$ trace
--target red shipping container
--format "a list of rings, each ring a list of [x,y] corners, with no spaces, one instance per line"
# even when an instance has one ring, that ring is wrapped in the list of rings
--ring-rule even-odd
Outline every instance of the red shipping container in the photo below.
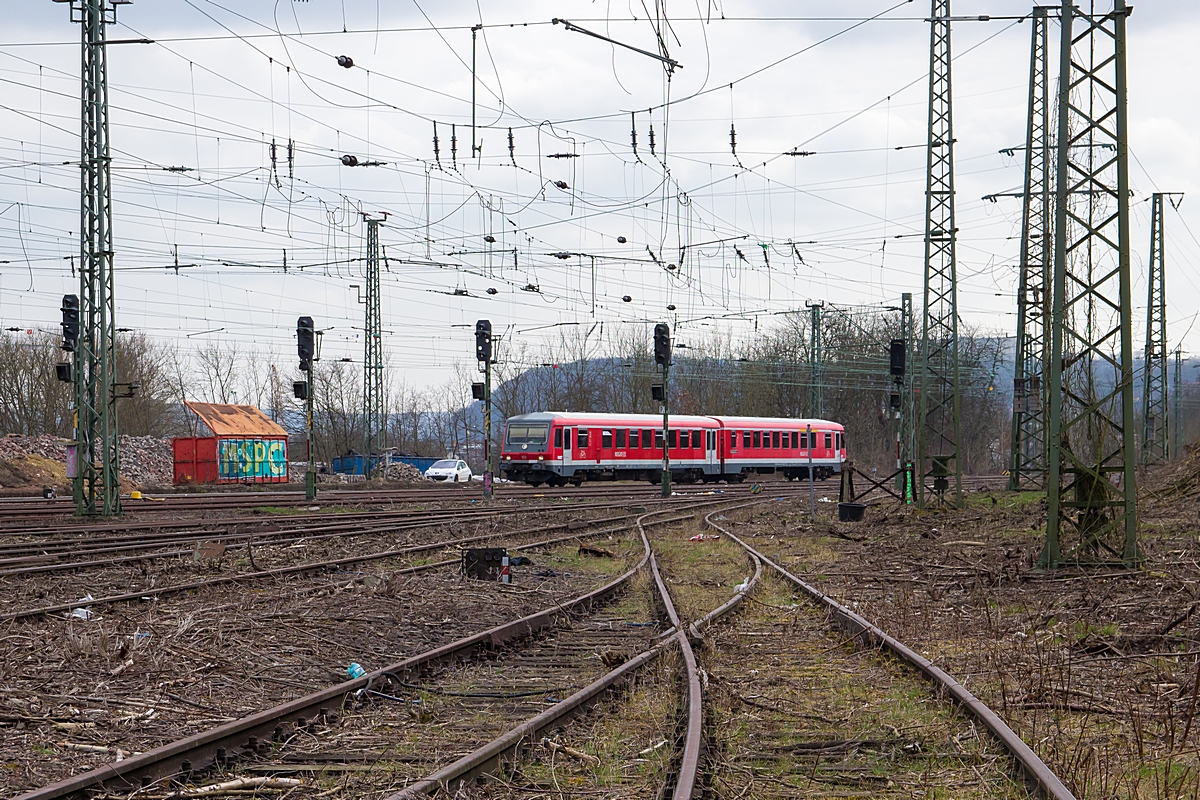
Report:
[[[176,485],[194,483],[287,483],[287,432],[252,405],[186,403],[187,407],[194,412],[201,422],[214,435],[205,437],[183,437],[173,440],[174,480]]]

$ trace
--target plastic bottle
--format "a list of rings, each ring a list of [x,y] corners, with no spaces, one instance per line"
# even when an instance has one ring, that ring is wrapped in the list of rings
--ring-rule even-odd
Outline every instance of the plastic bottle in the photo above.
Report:
[[[347,668],[347,673],[351,679],[357,679],[361,677],[365,674],[364,668],[356,662],[352,662]]]

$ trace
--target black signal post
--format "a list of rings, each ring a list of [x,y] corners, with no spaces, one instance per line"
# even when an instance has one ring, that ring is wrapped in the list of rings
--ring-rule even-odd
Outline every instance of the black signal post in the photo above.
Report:
[[[663,420],[662,432],[663,455],[662,478],[662,497],[671,497],[671,481],[669,451],[669,368],[671,360],[671,351],[670,328],[666,323],[657,323],[654,330],[654,352],[655,362],[662,367],[661,397]]]
[[[310,501],[314,500],[317,492],[316,483],[316,473],[313,450],[313,439],[314,375],[313,364],[318,358],[316,350],[316,334],[313,319],[307,316],[301,316],[297,322],[297,346],[299,361],[299,369],[305,373],[305,380],[294,384],[294,392],[298,399],[305,400],[306,418],[306,441],[308,461],[305,477],[305,487],[306,499]]]
[[[477,361],[484,372],[482,398],[484,405],[483,413],[484,421],[484,448],[485,468],[483,484],[484,499],[491,499],[493,495],[493,469],[491,451],[491,366],[493,359],[492,327],[490,320],[477,320],[475,329]]]

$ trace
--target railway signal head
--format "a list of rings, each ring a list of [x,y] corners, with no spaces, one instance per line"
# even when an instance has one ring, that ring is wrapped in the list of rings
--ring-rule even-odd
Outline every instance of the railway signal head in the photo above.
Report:
[[[294,397],[299,400],[308,400],[308,385],[306,381],[295,381],[293,384]]]
[[[490,362],[492,358],[492,329],[490,321],[485,319],[477,321],[475,329],[476,345],[476,353],[477,361],[485,363]]]
[[[663,402],[665,398],[663,387],[663,384],[659,383],[655,383],[651,385],[651,393],[652,399],[659,402]]]
[[[61,309],[62,315],[61,325],[63,333],[63,341],[62,350],[69,352],[74,352],[80,329],[79,300],[77,295],[69,294],[63,296]]]
[[[313,319],[307,316],[298,317],[297,326],[297,342],[300,370],[305,371],[309,370],[315,354],[315,335]]]
[[[893,339],[890,343],[889,349],[890,375],[897,377],[903,377],[906,369],[906,347],[904,339]]]
[[[474,382],[472,385],[472,399],[481,401],[485,399],[485,387],[483,382]]]
[[[663,366],[670,364],[671,356],[671,350],[670,331],[669,326],[665,323],[659,323],[655,325],[654,334],[654,355],[656,364]]]

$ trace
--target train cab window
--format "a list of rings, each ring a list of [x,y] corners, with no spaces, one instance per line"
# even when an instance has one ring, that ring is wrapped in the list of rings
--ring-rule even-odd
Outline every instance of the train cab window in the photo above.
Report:
[[[758,450],[761,446],[761,431],[753,431],[753,447]]]
[[[772,433],[772,447],[777,450],[780,446],[780,431],[776,431]]]
[[[669,444],[670,448],[678,448],[678,430],[669,430]]]
[[[752,435],[751,431],[743,431],[743,446],[747,449],[751,448]]]
[[[612,448],[613,444],[613,434],[611,430],[602,430],[601,435],[602,435],[601,448]]]
[[[832,441],[833,437],[832,433],[826,431],[824,438],[824,443],[825,449],[832,449],[833,445]]]
[[[563,428],[554,428],[554,447],[557,449],[563,446]]]
[[[661,450],[663,446],[663,434],[661,430],[657,429],[653,431],[654,443],[654,448]]]
[[[585,449],[588,447],[589,439],[589,431],[586,429],[579,429],[577,433],[577,444],[579,449]]]
[[[690,439],[690,432],[685,430],[680,433],[680,448],[691,448]]]
[[[619,449],[624,449],[626,445],[627,430],[623,429],[618,429],[615,433],[615,446]]]

